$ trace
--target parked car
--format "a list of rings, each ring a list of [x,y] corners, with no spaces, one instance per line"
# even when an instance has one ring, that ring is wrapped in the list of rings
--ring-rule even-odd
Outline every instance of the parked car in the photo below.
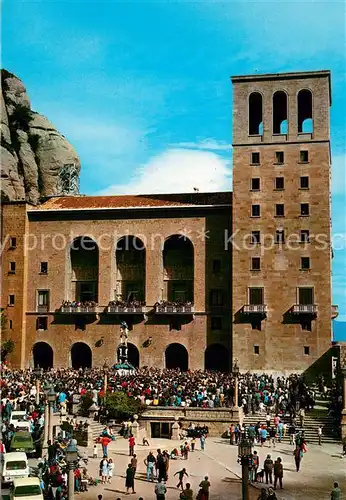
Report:
[[[31,430],[31,425],[29,421],[24,421],[24,420],[22,421],[18,421],[14,424],[16,432],[20,431],[29,432],[30,434]]]
[[[19,431],[21,432],[15,432],[12,438],[10,446],[10,452],[25,452],[29,456],[33,456],[36,454],[36,450],[31,433],[27,432]]]
[[[10,494],[10,500],[44,500],[43,493],[40,484],[39,478],[35,477],[27,477],[29,478],[15,479],[13,483]]]
[[[1,465],[1,483],[12,483],[14,479],[23,478],[29,476],[29,468],[28,461],[26,453],[22,452],[12,452],[4,454],[3,461]]]
[[[9,423],[14,425],[16,428],[16,425],[18,421],[22,421],[26,419],[27,415],[26,411],[12,411]]]

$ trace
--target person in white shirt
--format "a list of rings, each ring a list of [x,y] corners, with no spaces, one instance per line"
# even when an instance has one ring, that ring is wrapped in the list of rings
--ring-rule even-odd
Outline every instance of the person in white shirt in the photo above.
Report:
[[[155,486],[155,490],[156,498],[158,500],[165,500],[165,495],[167,491],[167,489],[164,482],[163,483],[161,478],[160,478]]]

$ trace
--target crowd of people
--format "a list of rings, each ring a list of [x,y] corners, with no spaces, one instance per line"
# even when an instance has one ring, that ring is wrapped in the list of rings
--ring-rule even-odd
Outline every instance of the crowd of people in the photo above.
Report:
[[[78,307],[85,308],[90,308],[97,307],[97,302],[93,301],[72,301],[66,300],[62,302],[62,307],[67,308],[67,307],[74,308],[80,308]]]

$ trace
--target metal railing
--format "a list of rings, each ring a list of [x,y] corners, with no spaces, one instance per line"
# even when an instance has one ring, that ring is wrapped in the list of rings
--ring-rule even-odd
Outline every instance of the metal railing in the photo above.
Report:
[[[263,304],[249,304],[243,306],[243,312],[248,314],[251,313],[255,313],[266,314],[267,312],[267,305]]]

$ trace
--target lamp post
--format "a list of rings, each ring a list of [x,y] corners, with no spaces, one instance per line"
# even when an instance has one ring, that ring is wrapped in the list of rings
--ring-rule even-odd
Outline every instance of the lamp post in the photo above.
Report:
[[[47,398],[49,406],[49,417],[48,436],[48,440],[52,442],[53,442],[53,406],[56,400],[56,394],[53,386],[51,385],[47,393]]]
[[[249,461],[252,455],[252,445],[250,441],[244,433],[241,438],[240,442],[238,446],[238,455],[242,468],[242,500],[249,500]]]
[[[108,384],[108,379],[109,367],[107,363],[107,361],[106,360],[103,366],[104,378],[104,400],[106,399],[106,395]]]
[[[78,462],[78,452],[76,444],[76,440],[72,439],[67,447],[65,451],[66,455],[66,462],[68,466],[68,500],[74,500],[74,469]]]
[[[35,378],[36,391],[35,402],[38,407],[40,400],[40,382],[39,378],[41,374],[41,369],[38,367],[36,367],[33,371]]]
[[[234,401],[234,405],[237,409],[238,405],[238,384],[239,370],[240,372],[237,362],[239,360],[235,359],[232,372],[234,377],[235,377],[235,388]]]

